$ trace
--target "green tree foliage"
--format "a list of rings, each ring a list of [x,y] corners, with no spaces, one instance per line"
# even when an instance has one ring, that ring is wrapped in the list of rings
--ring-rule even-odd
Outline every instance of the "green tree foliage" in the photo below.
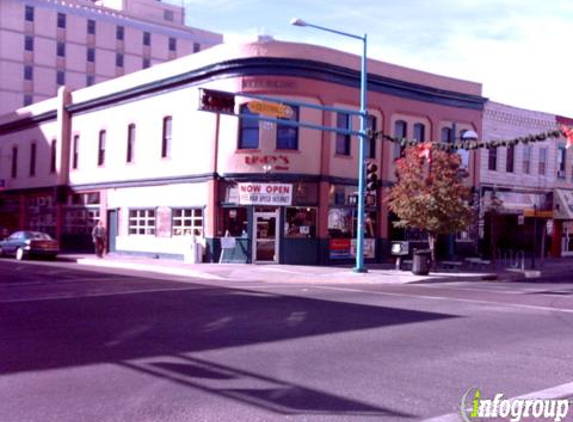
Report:
[[[438,234],[453,234],[467,228],[472,222],[475,216],[475,211],[469,203],[471,196],[471,189],[463,184],[463,178],[467,176],[467,172],[461,168],[461,157],[457,154],[431,148],[430,144],[423,144],[410,147],[405,150],[405,155],[396,162],[397,183],[391,188],[388,200],[388,208],[398,216],[399,220],[393,224],[397,227],[407,227],[421,229],[427,233],[433,261],[435,264],[435,244]]]

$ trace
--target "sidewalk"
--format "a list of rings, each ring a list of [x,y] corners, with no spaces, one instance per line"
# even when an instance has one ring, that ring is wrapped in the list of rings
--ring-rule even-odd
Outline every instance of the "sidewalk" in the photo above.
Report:
[[[506,281],[538,277],[551,271],[573,267],[573,259],[562,258],[556,262],[547,263],[539,270],[528,270],[524,271],[500,269],[496,271],[474,272],[433,272],[426,276],[414,274],[410,271],[399,271],[387,264],[377,264],[367,265],[368,273],[354,273],[350,267],[339,267],[266,264],[226,264],[210,263],[190,264],[179,260],[161,259],[115,254],[108,255],[101,260],[92,255],[84,255],[62,254],[61,259],[76,262],[81,265],[96,267],[125,269],[188,277],[216,281],[256,281],[278,283],[335,284],[345,283],[354,284],[402,284],[426,282],[481,281]]]

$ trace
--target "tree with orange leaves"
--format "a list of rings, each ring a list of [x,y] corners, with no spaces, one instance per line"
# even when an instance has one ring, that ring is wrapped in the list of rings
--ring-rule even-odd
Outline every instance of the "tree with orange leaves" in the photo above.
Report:
[[[435,264],[435,248],[438,235],[443,234],[454,234],[467,228],[474,220],[475,212],[470,203],[471,195],[471,189],[463,183],[463,179],[467,176],[467,172],[461,166],[461,158],[459,154],[447,152],[433,147],[430,142],[413,146],[406,149],[403,157],[396,161],[397,182],[391,189],[387,200],[389,209],[397,215],[400,220],[394,223],[396,227],[407,227],[421,229],[427,233],[431,254],[432,263]]]

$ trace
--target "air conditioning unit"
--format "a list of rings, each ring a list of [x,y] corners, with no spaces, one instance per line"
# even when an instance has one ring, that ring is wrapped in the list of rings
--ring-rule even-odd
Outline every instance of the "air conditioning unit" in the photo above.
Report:
[[[564,170],[560,170],[558,171],[557,172],[557,177],[563,179],[565,179],[566,175],[565,177],[565,172]]]

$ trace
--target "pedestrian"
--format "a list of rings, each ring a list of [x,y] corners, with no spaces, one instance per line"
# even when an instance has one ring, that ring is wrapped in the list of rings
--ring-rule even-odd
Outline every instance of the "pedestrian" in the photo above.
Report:
[[[92,237],[94,244],[96,254],[98,258],[103,258],[105,246],[106,235],[106,231],[101,221],[98,222],[94,227],[92,231]]]

